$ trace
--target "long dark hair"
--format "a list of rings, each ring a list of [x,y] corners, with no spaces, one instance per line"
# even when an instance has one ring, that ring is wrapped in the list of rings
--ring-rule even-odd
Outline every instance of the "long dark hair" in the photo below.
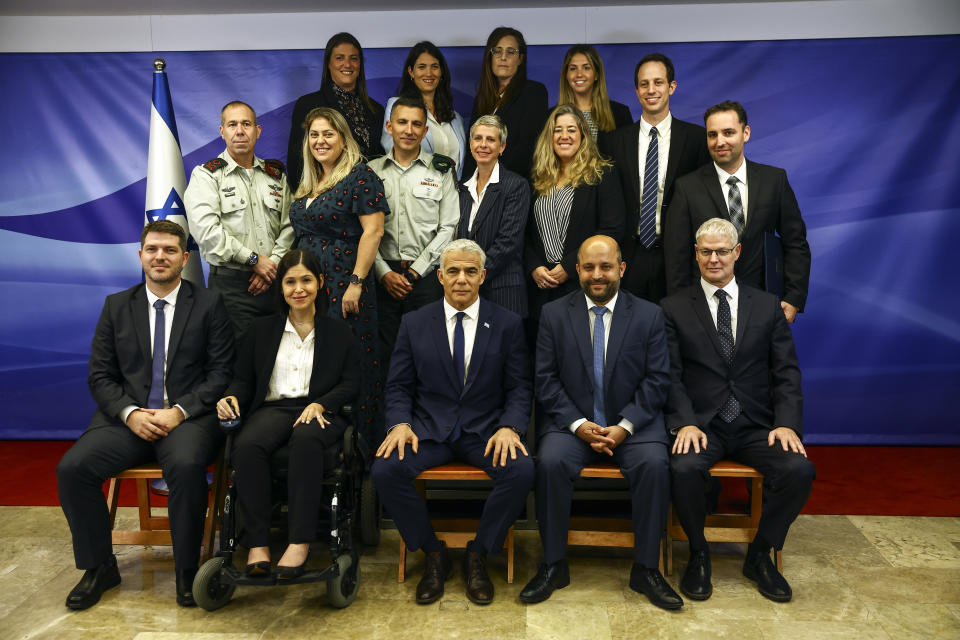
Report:
[[[484,52],[477,97],[478,115],[492,114],[501,105],[510,102],[520,90],[526,81],[527,75],[527,47],[522,34],[514,28],[501,26],[493,30],[488,38]],[[492,70],[491,65],[492,56],[491,50],[505,36],[513,36],[518,42],[519,53],[522,57],[516,73],[507,86],[501,99],[499,95],[499,83]]]
[[[367,105],[371,112],[376,112],[374,105],[368,94],[366,83],[363,50],[359,42],[352,34],[345,32],[340,32],[331,37],[327,42],[324,55],[323,73],[322,77],[321,88],[325,88],[334,84],[330,73],[329,66],[332,56],[333,49],[342,44],[350,44],[356,48],[359,54],[360,64],[360,71],[357,80],[355,90],[357,94]]]
[[[398,88],[398,95],[403,96],[420,98],[421,94],[410,75],[410,71],[414,66],[420,55],[425,53],[437,59],[440,65],[442,76],[435,90],[434,101],[435,116],[440,123],[451,122],[454,118],[453,98],[450,86],[451,82],[449,68],[445,59],[439,48],[429,41],[421,41],[414,45],[410,50],[403,67],[400,84]]]
[[[281,284],[287,271],[296,265],[302,265],[311,272],[320,284],[315,301],[315,309],[316,313],[315,322],[326,314],[329,306],[329,296],[320,261],[312,251],[301,249],[292,249],[286,253],[280,261],[277,270],[276,282]],[[289,306],[281,292],[279,296],[279,307],[283,314],[289,313]]]

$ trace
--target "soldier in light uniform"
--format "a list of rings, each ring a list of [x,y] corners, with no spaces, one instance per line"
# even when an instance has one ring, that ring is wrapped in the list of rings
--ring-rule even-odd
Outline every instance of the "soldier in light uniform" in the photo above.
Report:
[[[277,160],[256,158],[254,148],[262,130],[251,106],[235,100],[222,107],[220,133],[227,147],[218,157],[194,168],[184,196],[184,203],[191,232],[199,246],[202,256],[210,265],[209,288],[220,291],[237,335],[241,334],[254,317],[269,315],[275,311],[272,285],[279,261],[291,246],[295,235],[289,221],[290,196],[283,164]]]
[[[443,297],[443,290],[436,276],[440,255],[446,244],[455,238],[459,215],[459,198],[453,161],[444,155],[423,152],[420,145],[427,130],[426,108],[420,98],[400,97],[394,103],[386,127],[395,142],[390,154],[371,161],[369,165],[382,179],[390,212],[385,217],[385,230],[374,265],[378,282],[377,292],[378,320],[384,378],[389,368],[389,358],[396,341],[402,315]]]

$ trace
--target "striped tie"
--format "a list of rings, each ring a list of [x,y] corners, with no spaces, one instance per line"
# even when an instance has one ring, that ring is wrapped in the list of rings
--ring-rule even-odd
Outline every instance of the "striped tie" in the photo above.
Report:
[[[642,192],[640,220],[638,236],[643,247],[648,249],[656,242],[656,215],[659,171],[658,166],[658,132],[656,127],[651,127],[650,140],[647,152],[644,174],[644,180]]]
[[[738,179],[734,176],[730,176],[725,183],[729,186],[728,195],[728,207],[730,220],[737,229],[738,235],[742,238],[745,219],[741,197],[739,188],[737,186]]]

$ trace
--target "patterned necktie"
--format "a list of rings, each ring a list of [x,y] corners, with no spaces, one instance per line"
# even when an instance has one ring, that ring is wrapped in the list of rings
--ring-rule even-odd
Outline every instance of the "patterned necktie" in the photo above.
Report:
[[[651,127],[650,140],[647,152],[644,173],[644,180],[642,192],[639,230],[638,234],[641,243],[645,248],[649,248],[656,242],[656,215],[659,171],[658,166],[658,132],[656,127]]]
[[[593,362],[594,384],[594,411],[593,422],[601,426],[606,426],[603,385],[604,373],[604,358],[605,352],[604,335],[604,315],[607,310],[606,306],[594,306],[590,309],[595,313],[595,319],[593,337]]]
[[[456,314],[457,321],[454,331],[454,344],[453,355],[454,365],[461,388],[465,382],[465,342],[463,326],[462,322],[465,312],[461,311]]]
[[[147,404],[148,408],[160,409],[164,407],[165,346],[165,315],[164,308],[167,303],[164,299],[159,299],[152,305],[156,308],[151,385]]]
[[[729,186],[728,195],[728,207],[730,220],[737,229],[738,235],[742,238],[745,219],[740,191],[737,186],[738,180],[735,176],[730,176],[725,183]]]
[[[725,290],[719,289],[714,294],[718,301],[717,320],[717,328],[724,358],[728,364],[732,363],[734,355],[734,341],[732,331],[731,311]],[[721,419],[728,423],[732,422],[741,413],[741,407],[732,391],[726,399],[719,412]]]

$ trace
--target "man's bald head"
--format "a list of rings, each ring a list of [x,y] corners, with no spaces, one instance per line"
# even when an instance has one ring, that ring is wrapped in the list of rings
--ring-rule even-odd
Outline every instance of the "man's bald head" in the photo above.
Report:
[[[603,305],[610,301],[618,291],[620,282],[626,266],[622,259],[620,248],[614,239],[605,235],[596,235],[589,238],[582,243],[578,251],[578,261],[576,266],[582,290],[596,305]]]

